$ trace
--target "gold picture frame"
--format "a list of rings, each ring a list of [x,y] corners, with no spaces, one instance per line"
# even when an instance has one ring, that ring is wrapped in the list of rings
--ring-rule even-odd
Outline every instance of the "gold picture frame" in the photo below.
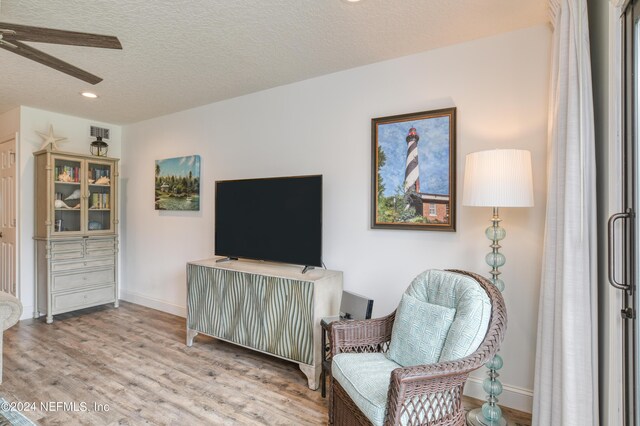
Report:
[[[414,230],[455,231],[456,221],[456,107],[372,119],[372,182],[371,227],[375,229],[410,229]]]

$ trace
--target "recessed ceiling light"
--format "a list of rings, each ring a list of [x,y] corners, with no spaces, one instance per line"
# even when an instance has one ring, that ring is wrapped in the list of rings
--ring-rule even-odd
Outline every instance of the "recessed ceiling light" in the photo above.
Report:
[[[360,2],[360,0],[342,0],[348,3],[356,3]]]
[[[85,97],[94,99],[98,97],[96,94],[91,92],[85,91],[86,92],[81,92],[81,95]]]

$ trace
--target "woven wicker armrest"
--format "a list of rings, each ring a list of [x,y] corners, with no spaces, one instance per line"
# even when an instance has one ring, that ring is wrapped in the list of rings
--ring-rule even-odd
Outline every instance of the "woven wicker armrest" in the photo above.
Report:
[[[387,350],[395,317],[395,311],[388,316],[376,319],[339,321],[330,324],[330,338],[331,354],[334,355],[344,352],[383,352]]]
[[[440,416],[440,421],[433,424],[444,425],[463,425],[464,410],[461,398],[463,389],[469,373],[472,369],[467,369],[465,365],[459,371],[457,362],[448,362],[414,367],[398,368],[392,372],[388,392],[386,425],[400,425],[402,416],[409,416],[411,424],[422,423],[423,419],[436,413]]]
[[[445,361],[433,364],[423,365],[396,369],[392,372],[391,381],[397,380],[406,382],[420,380],[430,380],[453,375],[467,374],[474,370],[479,368],[487,362],[493,355],[492,353],[483,354],[477,352],[467,357],[453,361]]]
[[[387,416],[385,424],[390,425],[398,425],[403,416],[408,416],[412,419],[409,423],[418,425],[425,416],[434,415],[442,416],[438,425],[463,425],[464,410],[461,398],[463,389],[469,373],[480,366],[479,357],[468,357],[456,361],[394,369],[391,375],[387,401]]]

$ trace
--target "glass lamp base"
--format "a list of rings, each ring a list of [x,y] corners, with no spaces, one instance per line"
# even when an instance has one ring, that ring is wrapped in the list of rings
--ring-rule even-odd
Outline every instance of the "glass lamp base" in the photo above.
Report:
[[[466,418],[467,422],[467,425],[472,426],[506,426],[507,422],[503,416],[498,421],[492,421],[486,420],[482,412],[482,408],[477,408],[469,411]]]

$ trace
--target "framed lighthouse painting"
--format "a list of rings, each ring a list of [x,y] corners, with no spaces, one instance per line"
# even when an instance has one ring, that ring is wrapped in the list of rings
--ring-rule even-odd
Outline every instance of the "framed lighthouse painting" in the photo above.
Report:
[[[455,185],[456,107],[436,110],[378,118],[372,119],[372,228],[455,231]]]

